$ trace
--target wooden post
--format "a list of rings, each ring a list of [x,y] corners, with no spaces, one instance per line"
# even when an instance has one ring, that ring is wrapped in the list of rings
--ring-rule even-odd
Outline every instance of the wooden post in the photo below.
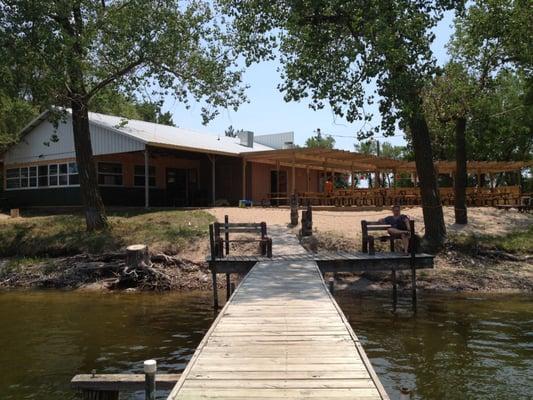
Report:
[[[397,287],[396,272],[395,268],[392,268],[391,273],[392,282],[393,288],[393,310],[396,311],[397,305]]]
[[[232,281],[231,286],[231,294],[233,294],[235,290],[235,285]]]
[[[246,169],[247,163],[246,159],[243,159],[242,168],[242,199],[245,200],[246,200]]]
[[[308,166],[306,169],[306,180],[307,182],[306,187],[306,191],[309,192],[310,192],[310,170]]]
[[[279,200],[280,194],[280,162],[278,161],[276,161],[276,190],[275,197],[278,198],[276,201],[276,205],[279,206],[280,202]]]
[[[228,215],[225,215],[224,218],[224,229],[225,241],[225,245],[226,255],[230,254],[229,253],[230,248],[229,237],[229,219]]]
[[[149,196],[149,152],[147,147],[145,147],[144,156],[144,161],[145,183],[144,181],[145,187],[145,209],[149,209],[150,205]]]
[[[328,282],[329,290],[332,295],[334,294],[334,278],[332,277],[330,277]]]
[[[156,400],[156,385],[155,376],[157,368],[157,364],[155,360],[146,360],[144,362],[145,384],[145,400]]]
[[[411,268],[412,290],[412,306],[415,313],[417,308],[416,277],[416,255],[414,227],[414,220],[409,221],[410,225],[410,244],[409,242],[410,248],[410,260]]]
[[[298,201],[297,196],[294,192],[291,196],[290,201],[290,222],[292,226],[297,226],[298,224]]]
[[[11,209],[10,212],[10,218],[19,218],[20,216],[20,210],[17,208],[13,209]]]
[[[136,245],[132,245],[127,247],[126,252],[126,266],[133,268],[142,268],[149,265],[150,267],[151,263],[147,245],[138,244]]]
[[[296,193],[296,189],[295,185],[296,181],[296,175],[295,162],[295,158],[293,154],[292,162],[291,181],[291,193],[294,195]]]
[[[228,302],[232,292],[231,289],[231,277],[230,273],[226,273],[226,299]]]
[[[216,311],[217,310],[219,306],[218,299],[217,277],[216,269],[216,268],[217,267],[213,266],[212,271],[212,275],[213,295],[213,307]]]

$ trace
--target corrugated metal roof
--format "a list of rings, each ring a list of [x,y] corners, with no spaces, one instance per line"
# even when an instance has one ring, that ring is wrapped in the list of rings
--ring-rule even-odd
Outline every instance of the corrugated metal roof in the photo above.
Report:
[[[95,113],[90,112],[89,119],[92,123],[107,127],[114,130],[137,139],[149,145],[176,148],[194,151],[202,151],[215,153],[236,154],[254,151],[272,150],[272,147],[266,146],[255,142],[251,148],[240,144],[240,138],[227,137],[224,135],[206,134],[186,129],[137,120],[126,119],[119,117]]]

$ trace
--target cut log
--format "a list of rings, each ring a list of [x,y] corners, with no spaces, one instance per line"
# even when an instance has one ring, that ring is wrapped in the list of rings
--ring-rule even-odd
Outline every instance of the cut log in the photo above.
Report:
[[[145,245],[138,244],[136,245],[132,245],[127,247],[126,254],[126,265],[130,268],[136,269],[139,268],[144,268],[151,265],[150,257],[148,251],[148,247]]]

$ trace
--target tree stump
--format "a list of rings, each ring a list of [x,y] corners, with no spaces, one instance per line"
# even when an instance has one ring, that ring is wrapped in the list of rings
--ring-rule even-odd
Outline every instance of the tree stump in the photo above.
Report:
[[[135,269],[139,268],[143,268],[151,265],[150,257],[149,255],[148,248],[146,245],[139,244],[135,245],[131,245],[127,247],[126,252],[126,263],[127,267]]]

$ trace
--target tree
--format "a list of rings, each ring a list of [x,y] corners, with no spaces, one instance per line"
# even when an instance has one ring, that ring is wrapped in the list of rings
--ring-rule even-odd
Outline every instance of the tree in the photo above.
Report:
[[[230,137],[238,137],[239,134],[245,131],[241,129],[235,130],[231,124],[226,130],[225,132],[225,136]]]
[[[449,46],[452,61],[445,66],[442,74],[435,79],[425,94],[425,108],[434,132],[433,142],[437,150],[436,155],[441,159],[455,158],[456,162],[455,191],[455,219],[458,224],[467,224],[466,195],[467,173],[467,151],[477,160],[489,159],[493,160],[502,159],[496,155],[480,154],[483,148],[493,153],[502,149],[513,149],[502,158],[509,161],[513,152],[523,153],[524,146],[530,152],[532,139],[532,118],[516,116],[524,111],[529,116],[533,103],[527,104],[527,95],[516,86],[513,99],[509,92],[501,90],[500,85],[509,86],[510,80],[526,82],[519,77],[531,70],[531,41],[521,33],[517,26],[527,30],[526,15],[533,16],[530,9],[522,1],[492,0],[473,2],[464,15],[455,20],[456,31]],[[506,122],[500,125],[500,132],[491,131],[490,127],[502,119]],[[523,104],[516,104],[519,96],[526,100]],[[513,127],[509,135],[505,135],[506,127]],[[503,142],[511,142],[510,146],[502,146]]]
[[[428,2],[416,1],[390,1],[378,0],[370,2],[325,0],[286,0],[277,2],[254,0],[244,2],[237,0],[219,0],[225,7],[225,12],[229,14],[237,31],[241,33],[240,45],[246,54],[248,63],[273,58],[279,50],[283,73],[280,88],[285,94],[285,100],[299,101],[309,97],[312,109],[321,109],[328,103],[335,114],[345,118],[350,122],[357,120],[370,120],[371,116],[364,114],[364,102],[373,103],[374,96],[365,96],[364,83],[375,82],[382,116],[382,129],[388,134],[394,134],[398,123],[402,129],[411,131],[417,171],[419,176],[425,226],[426,247],[436,250],[443,244],[446,232],[433,161],[431,140],[422,102],[422,90],[435,73],[436,64],[430,47],[435,35],[431,31],[442,17],[444,12],[460,5],[462,1],[446,0]]]
[[[43,107],[61,106],[71,108],[75,149],[79,172],[81,191],[88,231],[107,227],[107,218],[98,188],[89,129],[88,111],[91,99],[106,87],[115,86],[130,94],[140,87],[144,87],[156,95],[172,94],[177,100],[186,103],[192,99],[207,104],[201,109],[204,123],[214,116],[218,107],[236,108],[243,99],[243,88],[239,86],[242,72],[237,69],[229,35],[221,29],[217,14],[207,1],[182,2],[175,0],[162,0],[155,2],[146,0],[88,1],[75,0],[38,2],[31,0],[0,0],[0,65],[22,79],[34,102]]]
[[[312,148],[316,148],[333,149],[335,144],[335,139],[330,135],[322,136],[321,130],[318,128],[316,131],[316,136],[312,136],[305,141],[305,147]]]
[[[11,145],[15,143],[19,140],[18,135],[21,129],[35,117],[38,113],[37,109],[28,102],[22,99],[12,97],[0,91],[0,154],[4,151]]]

